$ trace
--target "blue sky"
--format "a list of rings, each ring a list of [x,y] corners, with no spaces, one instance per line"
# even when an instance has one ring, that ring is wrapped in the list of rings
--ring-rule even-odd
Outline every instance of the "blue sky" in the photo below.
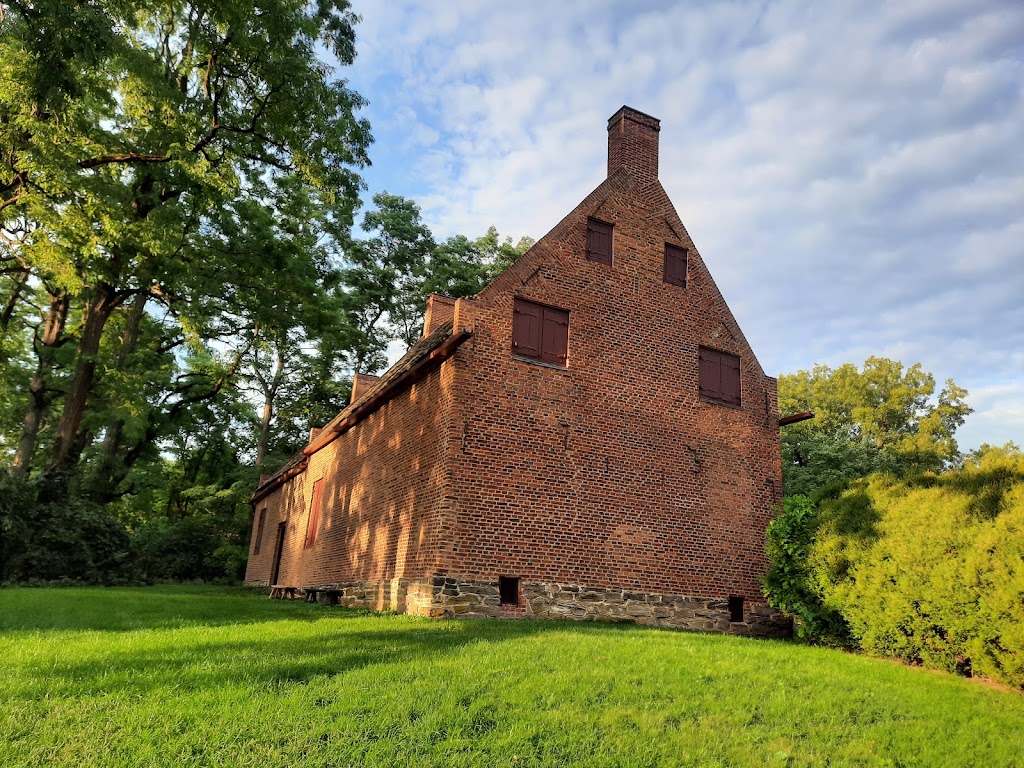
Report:
[[[624,103],[661,118],[661,179],[765,369],[774,374],[883,356],[924,367],[967,388],[975,411],[958,434],[962,448],[1011,440],[1024,445],[1024,2],[902,0],[888,4],[846,3],[535,2],[353,0],[362,21],[357,29],[357,63],[338,73],[371,102],[365,111],[374,133],[367,197],[383,189],[418,201],[435,236],[482,234],[493,223],[503,235],[540,237],[605,177],[606,120]]]

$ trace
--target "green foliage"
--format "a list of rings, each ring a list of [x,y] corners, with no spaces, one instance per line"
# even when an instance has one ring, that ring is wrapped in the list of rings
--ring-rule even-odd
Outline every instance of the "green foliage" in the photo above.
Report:
[[[800,615],[804,605],[817,599],[825,610],[842,617],[856,643],[867,652],[965,674],[981,674],[1024,688],[1024,518],[1024,456],[1011,445],[1001,449],[990,448],[969,458],[963,468],[901,480],[881,474],[857,481],[837,498],[822,500],[817,516],[798,503],[791,522],[769,535],[773,577],[767,586],[774,600],[790,599],[787,608]],[[796,599],[779,587],[780,578],[789,576],[784,586],[795,584]],[[803,520],[816,521],[809,544]],[[799,546],[784,546],[792,538]]]
[[[816,431],[812,428],[801,423],[782,428],[781,452],[784,471],[784,488],[787,496],[804,496],[815,497],[834,488],[875,472],[896,472],[896,461],[892,453],[865,442],[852,442]]]
[[[40,500],[39,482],[0,476],[0,581],[40,581],[71,580],[89,583],[121,582],[135,578],[136,574],[129,556],[129,536],[125,526],[114,517],[110,509],[83,499],[56,502]]]
[[[383,367],[385,349],[391,340],[401,340],[408,348],[421,336],[426,298],[432,291],[456,298],[476,294],[533,244],[531,238],[523,238],[515,245],[510,238],[501,239],[493,225],[480,239],[472,240],[463,235],[456,235],[438,244],[422,220],[420,208],[411,200],[384,192],[373,196],[374,208],[365,214],[361,227],[370,237],[351,243],[349,250],[349,266],[342,272],[343,298],[348,324],[357,331],[349,346],[357,351],[352,365],[355,372],[373,372]]]
[[[954,435],[972,409],[965,403],[967,392],[950,379],[937,395],[935,377],[916,364],[904,369],[901,362],[871,356],[860,369],[849,363],[833,369],[823,365],[779,377],[779,404],[782,415],[812,410],[817,418],[782,429],[783,480],[786,493],[812,496],[820,489],[831,484],[846,482],[877,471],[902,475],[941,470],[958,463],[960,456]]]
[[[0,652],[4,661],[4,685],[0,687],[0,764],[119,768],[193,765],[325,768],[329,766],[414,766],[426,768],[582,766],[636,768],[880,766],[1011,766],[1019,763],[1024,696],[832,650],[788,643],[584,622],[444,621],[269,599],[237,589],[181,586],[138,589],[0,589]]]
[[[181,519],[155,518],[145,521],[133,537],[133,549],[139,568],[146,578],[164,580],[222,580],[239,581],[243,578],[248,549],[242,542],[246,532],[246,518],[238,516],[226,519],[198,514]]]
[[[355,17],[347,0],[269,0],[254,5],[243,0],[18,0],[0,9],[0,449],[1,472],[36,481],[32,504],[4,518],[20,548],[47,537],[60,550],[76,535],[99,540],[104,521],[122,521],[135,539],[117,555],[155,577],[211,578],[237,575],[245,553],[246,498],[261,471],[272,470],[347,403],[352,373],[384,368],[389,344],[418,338],[426,293],[473,294],[522,250],[492,229],[476,241],[458,237],[438,246],[411,199],[380,193],[362,223],[366,238],[351,237],[371,132],[358,113],[365,101],[339,75],[355,59]],[[59,572],[92,580],[111,577],[117,568],[85,547],[82,562],[66,557],[16,573]],[[28,529],[52,522],[59,533]]]
[[[848,641],[848,630],[841,616],[824,605],[816,589],[809,565],[808,555],[820,523],[818,509],[807,497],[793,496],[784,499],[778,515],[769,525],[766,536],[766,551],[771,567],[762,579],[763,590],[769,604],[785,611],[795,618],[795,632],[797,637],[807,641],[844,646]]]

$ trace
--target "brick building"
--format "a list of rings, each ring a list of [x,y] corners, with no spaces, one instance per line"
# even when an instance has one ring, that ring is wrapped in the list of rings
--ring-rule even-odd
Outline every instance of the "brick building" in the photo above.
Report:
[[[658,179],[659,120],[624,106],[608,122],[608,177],[511,267],[473,298],[429,297],[423,338],[383,376],[357,376],[350,405],[312,438],[303,452],[262,483],[254,497],[254,527],[246,578],[248,583],[337,588],[344,604],[438,616],[526,616],[618,620],[755,634],[785,633],[789,624],[761,602],[758,579],[765,569],[764,532],[782,490],[776,381],[764,373]]]

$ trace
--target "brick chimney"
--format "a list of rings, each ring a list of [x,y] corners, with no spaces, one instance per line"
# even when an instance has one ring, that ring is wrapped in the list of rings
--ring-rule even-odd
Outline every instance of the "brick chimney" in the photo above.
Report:
[[[369,374],[357,373],[353,378],[351,391],[350,404],[355,402],[373,387],[379,377]]]
[[[610,176],[622,167],[628,169],[637,181],[652,181],[658,179],[658,163],[660,120],[627,106],[623,106],[608,120],[608,175]]]
[[[436,293],[432,293],[428,296],[424,321],[423,337],[427,336],[442,324],[454,318],[456,299]]]

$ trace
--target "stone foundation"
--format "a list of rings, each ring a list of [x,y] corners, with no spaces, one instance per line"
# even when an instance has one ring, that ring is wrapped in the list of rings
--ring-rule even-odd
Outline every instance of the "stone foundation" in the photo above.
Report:
[[[474,581],[444,575],[423,579],[399,579],[315,585],[319,588],[340,591],[339,604],[347,607],[399,612],[436,618],[524,618],[622,622],[763,637],[789,637],[793,631],[791,619],[760,601],[744,600],[743,622],[731,622],[728,598],[707,598],[670,594],[647,593],[550,582],[521,582],[519,605],[501,605],[497,583]],[[251,582],[249,586],[267,586]]]
[[[435,602],[429,614],[451,617],[518,617],[542,619],[566,619],[630,623],[765,637],[790,637],[792,632],[792,621],[781,612],[760,601],[744,600],[744,622],[731,622],[727,598],[704,598],[672,594],[645,593],[619,589],[593,588],[580,585],[545,582],[525,582],[520,585],[521,602],[520,606],[500,605],[497,584],[444,577],[434,577]]]
[[[435,602],[432,582],[428,579],[412,579],[401,578],[388,580],[359,580],[326,584],[302,585],[320,590],[333,590],[338,592],[338,604],[347,607],[439,617],[446,614],[443,610],[438,611],[432,610]],[[267,580],[253,580],[245,582],[246,586],[257,588],[270,588]],[[327,596],[322,593],[317,596],[320,602],[326,601]]]

